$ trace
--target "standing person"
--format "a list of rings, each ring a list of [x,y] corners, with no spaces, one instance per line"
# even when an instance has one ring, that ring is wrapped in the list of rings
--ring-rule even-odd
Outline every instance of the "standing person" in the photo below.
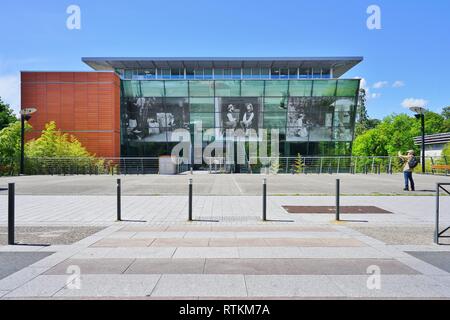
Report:
[[[251,104],[247,104],[246,109],[247,110],[245,114],[241,123],[242,128],[246,130],[246,134],[248,134],[248,130],[252,128],[254,117],[255,117],[253,105]]]
[[[403,174],[404,172],[405,186],[404,191],[409,191],[409,183],[411,187],[411,191],[415,191],[415,185],[413,177],[413,171],[415,167],[417,167],[418,163],[414,150],[409,150],[406,156],[401,154],[401,152],[398,153],[399,157],[404,161]]]

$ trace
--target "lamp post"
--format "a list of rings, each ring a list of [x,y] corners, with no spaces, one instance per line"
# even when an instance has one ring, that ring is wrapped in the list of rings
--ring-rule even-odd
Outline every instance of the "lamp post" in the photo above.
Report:
[[[21,155],[20,162],[20,175],[24,175],[25,173],[25,163],[24,158],[25,158],[24,154],[25,140],[25,121],[29,121],[31,118],[32,114],[34,114],[37,110],[34,108],[25,108],[27,109],[22,109],[20,113],[21,117],[21,152],[20,157]]]
[[[422,172],[424,175],[426,171],[425,160],[426,162],[425,151],[425,115],[426,109],[422,107],[411,107],[410,109],[411,111],[416,113],[415,116],[416,118],[421,120],[422,143]]]

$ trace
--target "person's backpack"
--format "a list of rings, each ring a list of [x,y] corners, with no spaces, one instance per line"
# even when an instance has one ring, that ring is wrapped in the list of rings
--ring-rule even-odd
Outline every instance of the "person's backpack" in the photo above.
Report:
[[[414,157],[408,162],[410,169],[413,169],[417,167],[419,163],[419,162],[416,157]]]

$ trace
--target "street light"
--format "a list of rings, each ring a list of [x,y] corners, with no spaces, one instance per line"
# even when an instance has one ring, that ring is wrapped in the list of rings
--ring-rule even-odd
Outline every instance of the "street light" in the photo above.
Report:
[[[21,119],[21,149],[20,170],[20,175],[24,175],[25,171],[24,151],[25,141],[25,121],[29,121],[31,118],[32,114],[33,114],[38,110],[34,108],[25,108],[27,109],[23,109],[20,111]]]
[[[422,141],[422,172],[424,175],[426,171],[425,164],[426,159],[425,156],[425,115],[426,109],[422,107],[411,107],[410,109],[411,111],[416,113],[415,117],[421,120]]]

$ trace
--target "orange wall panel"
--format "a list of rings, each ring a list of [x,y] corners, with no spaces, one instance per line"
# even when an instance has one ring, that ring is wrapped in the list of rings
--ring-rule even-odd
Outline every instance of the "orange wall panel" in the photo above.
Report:
[[[38,110],[30,121],[34,131],[27,135],[27,139],[34,139],[39,137],[41,131],[45,128],[45,124],[51,121],[56,121],[57,127],[63,131],[74,135],[87,149],[91,153],[101,157],[120,157],[120,79],[115,73],[109,72],[21,72],[21,86],[22,104],[23,108],[34,107]]]

